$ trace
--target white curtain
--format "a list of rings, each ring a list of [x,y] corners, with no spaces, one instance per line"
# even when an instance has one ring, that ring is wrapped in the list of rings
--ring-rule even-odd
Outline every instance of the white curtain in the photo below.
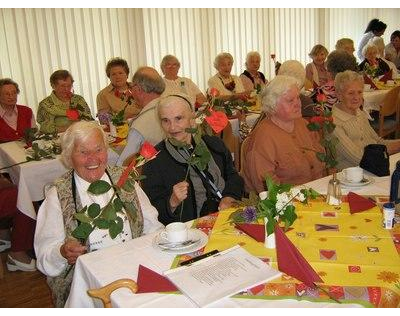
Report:
[[[400,28],[399,21],[400,9],[288,9],[267,8],[251,9],[64,9],[4,9],[0,10],[0,77],[10,77],[20,84],[19,103],[28,105],[36,112],[38,103],[51,92],[49,78],[52,72],[58,69],[68,69],[75,78],[74,91],[83,96],[91,107],[92,113],[96,114],[96,94],[109,83],[105,73],[105,65],[110,58],[119,56],[127,60],[131,68],[130,79],[138,66],[148,65],[160,70],[159,65],[163,56],[167,54],[175,54],[181,62],[180,74],[191,78],[204,91],[207,87],[207,79],[215,73],[213,62],[216,55],[223,51],[230,52],[235,58],[233,73],[239,74],[243,71],[246,54],[253,49],[259,51],[262,57],[261,69],[269,80],[274,77],[274,68],[270,56],[273,52],[280,62],[293,58],[301,61],[304,65],[310,61],[308,54],[312,47],[318,43],[325,45],[329,51],[333,50],[337,39],[344,37],[352,38],[356,46],[370,19],[379,18],[389,25],[383,38],[387,44],[391,33]]]

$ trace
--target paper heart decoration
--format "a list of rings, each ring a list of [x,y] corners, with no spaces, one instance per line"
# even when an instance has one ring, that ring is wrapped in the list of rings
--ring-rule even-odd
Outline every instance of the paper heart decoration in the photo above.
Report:
[[[332,250],[320,250],[320,254],[322,255],[327,259],[331,259],[336,253],[336,251]]]
[[[210,110],[210,115],[205,117],[205,119],[215,133],[219,133],[226,127],[228,123],[228,119],[225,113],[218,111]]]

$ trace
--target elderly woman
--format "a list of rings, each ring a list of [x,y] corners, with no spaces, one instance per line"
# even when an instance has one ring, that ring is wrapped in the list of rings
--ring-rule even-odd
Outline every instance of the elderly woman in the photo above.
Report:
[[[306,89],[313,88],[315,85],[319,87],[322,86],[328,82],[330,78],[327,70],[325,61],[328,54],[328,50],[322,45],[318,44],[314,46],[308,56],[314,61],[306,65],[305,70],[306,68],[306,80],[307,78]]]
[[[165,55],[162,60],[160,67],[164,75],[165,88],[163,96],[182,93],[187,95],[191,103],[195,104],[196,103],[200,105],[206,102],[206,98],[195,83],[191,79],[183,77],[179,77],[178,74],[180,67],[180,62],[175,56],[171,55]]]
[[[395,30],[391,35],[389,44],[385,46],[385,55],[386,59],[387,59],[395,64],[398,69],[400,70],[400,30]]]
[[[63,306],[68,296],[73,273],[68,273],[70,265],[74,264],[79,256],[90,250],[96,250],[126,241],[157,230],[163,226],[157,220],[157,210],[151,205],[149,199],[136,182],[132,192],[128,192],[122,189],[116,193],[124,204],[132,203],[136,214],[132,215],[123,209],[123,231],[112,240],[107,230],[96,228],[90,233],[86,244],[82,244],[71,235],[78,223],[74,216],[76,212],[96,202],[100,207],[104,207],[114,195],[113,188],[105,193],[97,195],[92,194],[87,191],[90,184],[98,180],[102,180],[110,184],[117,184],[124,168],[118,167],[107,167],[107,139],[101,127],[94,122],[81,121],[74,124],[63,134],[61,143],[62,149],[62,161],[70,170],[55,182],[54,186],[49,189],[38,213],[34,244],[37,257],[37,268],[48,276],[48,281],[57,307]]]
[[[63,132],[70,126],[72,122],[79,120],[93,120],[90,110],[84,98],[83,97],[72,92],[74,79],[71,74],[66,70],[56,70],[50,77],[50,83],[53,90],[50,96],[47,97],[39,103],[37,114],[37,121],[40,125],[40,131],[44,133],[55,133]]]
[[[125,108],[124,118],[126,119],[135,117],[140,111],[140,110],[133,101],[133,97],[131,95],[132,84],[128,82],[129,68],[126,60],[119,58],[113,58],[107,62],[106,69],[106,76],[110,79],[111,83],[99,92],[96,99],[98,113],[97,115],[101,123],[108,123],[107,117],[119,112]]]
[[[337,41],[335,47],[336,50],[342,50],[353,56],[353,54],[355,50],[354,46],[354,42],[352,39],[348,38],[342,38],[338,40]]]
[[[277,182],[298,185],[320,178],[325,175],[323,163],[318,160],[315,152],[323,152],[323,148],[319,143],[318,133],[309,131],[307,127],[307,121],[301,117],[301,103],[299,97],[299,90],[297,81],[293,77],[278,75],[268,84],[261,94],[262,98],[263,111],[268,115],[248,137],[245,155],[243,172],[247,191],[255,191],[260,192],[265,190],[265,179],[268,174]]]
[[[250,93],[254,90],[258,91],[262,89],[266,85],[267,81],[263,73],[258,71],[260,67],[261,55],[256,51],[252,51],[247,54],[245,66],[246,66],[246,70],[240,75],[245,91]]]
[[[384,74],[391,70],[390,69],[389,65],[379,57],[379,51],[377,47],[373,44],[369,43],[363,49],[363,54],[366,58],[360,63],[359,68],[360,70],[368,73],[368,72],[372,71],[374,73],[372,73],[374,77],[383,75]]]
[[[364,147],[370,144],[386,144],[389,154],[397,153],[400,149],[400,140],[385,140],[379,137],[369,124],[368,118],[366,113],[359,109],[363,102],[363,89],[364,83],[363,76],[353,71],[345,71],[336,75],[335,82],[335,87],[339,102],[333,107],[332,114],[336,127],[333,133],[338,137],[339,141],[337,148],[338,169],[342,169],[359,165],[364,152]]]
[[[378,19],[372,19],[368,24],[366,29],[358,45],[357,50],[357,56],[361,62],[364,58],[363,49],[367,44],[372,37],[377,36],[382,36],[384,33],[386,29],[387,25],[383,22]]]
[[[17,105],[17,97],[20,92],[18,84],[9,78],[0,79],[0,143],[5,142],[18,140],[24,137],[25,130],[27,129],[36,127],[35,119],[32,111],[29,107],[22,105]]]
[[[385,52],[384,54],[385,46],[384,41],[382,37],[381,37],[376,36],[372,38],[368,44],[371,44],[376,46],[378,50],[378,55],[382,61],[388,65],[390,70],[392,70],[392,75],[395,79],[397,77],[398,71],[396,66],[392,61],[385,59]]]
[[[245,90],[242,83],[241,79],[237,76],[231,74],[232,67],[234,61],[232,55],[228,53],[221,53],[216,56],[214,63],[214,67],[219,72],[208,80],[208,85],[209,89],[215,88],[220,92],[219,98],[223,100],[248,99],[249,94]]]
[[[167,137],[157,145],[156,149],[160,151],[157,157],[144,166],[143,173],[147,177],[142,182],[144,190],[149,197],[151,202],[157,209],[159,213],[159,220],[164,224],[176,221],[188,221],[231,206],[234,201],[241,199],[243,191],[243,181],[235,169],[232,160],[232,156],[223,143],[218,137],[204,135],[201,140],[201,145],[206,147],[211,155],[204,172],[195,167],[188,165],[187,161],[193,149],[180,148],[175,145],[176,141],[190,145],[195,146],[192,134],[188,133],[187,129],[195,126],[192,105],[184,96],[168,96],[159,101],[158,112],[161,125]]]

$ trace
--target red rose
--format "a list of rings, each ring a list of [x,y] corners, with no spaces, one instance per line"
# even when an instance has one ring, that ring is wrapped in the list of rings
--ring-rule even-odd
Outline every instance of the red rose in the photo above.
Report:
[[[325,103],[327,100],[326,96],[324,95],[326,94],[321,93],[317,95],[316,98],[317,102],[320,103]]]
[[[213,97],[215,97],[219,96],[220,93],[218,89],[214,88],[212,88],[209,90],[209,94]]]
[[[67,109],[66,114],[67,118],[72,121],[76,121],[79,120],[79,113],[77,109]]]
[[[315,117],[311,117],[310,122],[313,123],[318,123],[318,124],[323,122],[324,120],[324,118],[320,116],[313,116]]]
[[[149,142],[144,142],[140,150],[140,155],[144,157],[145,159],[149,160],[155,157],[158,152],[157,151]]]

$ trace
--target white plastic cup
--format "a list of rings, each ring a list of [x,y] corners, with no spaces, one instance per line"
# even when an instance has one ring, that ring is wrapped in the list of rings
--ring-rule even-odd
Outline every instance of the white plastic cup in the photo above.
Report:
[[[343,170],[346,180],[353,183],[357,183],[362,181],[363,179],[363,169],[359,167],[352,167],[344,170]]]
[[[188,238],[188,230],[186,224],[181,222],[175,222],[168,224],[163,232],[161,232],[161,237],[168,240],[168,242],[175,243],[183,242],[187,240]]]
[[[393,228],[393,224],[395,213],[395,205],[392,203],[385,203],[383,206],[383,224],[385,229],[391,229]]]

